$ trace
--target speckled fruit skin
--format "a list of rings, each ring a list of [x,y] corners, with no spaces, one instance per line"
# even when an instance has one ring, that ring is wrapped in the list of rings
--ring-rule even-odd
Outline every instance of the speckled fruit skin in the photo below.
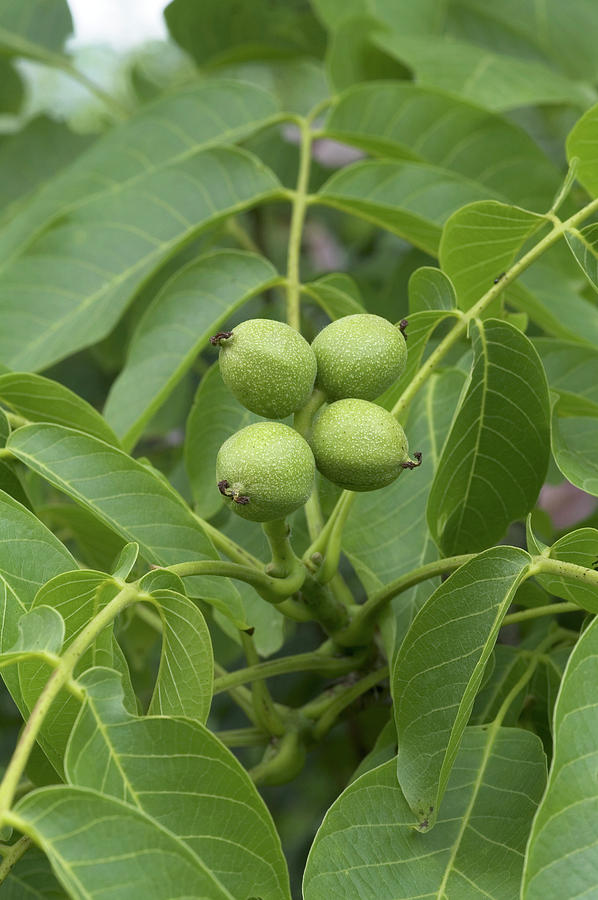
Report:
[[[252,319],[242,323],[233,329],[231,337],[222,341],[219,359],[221,373],[224,381],[235,396],[247,409],[266,418],[281,419],[293,413],[305,405],[312,391],[317,367],[314,352],[308,343],[296,330],[281,322],[263,319]]]
[[[399,329],[386,319],[372,314],[355,314],[335,320],[321,331],[312,343],[317,362],[316,386],[322,390],[330,402],[346,398],[375,399],[401,375],[405,368],[407,357],[407,348],[404,336]]]
[[[286,425],[274,422],[264,422],[250,425],[237,432],[224,442],[218,453],[216,465],[217,483],[227,482],[230,491],[248,499],[246,503],[238,503],[231,497],[225,498],[228,505],[240,516],[251,521],[264,522],[282,518],[304,505],[311,494],[315,472],[315,464],[313,454],[307,442],[298,432]]]
[[[311,442],[318,470],[328,479],[346,489],[354,491],[370,491],[385,487],[396,479],[402,470],[402,463],[408,460],[408,442],[402,427],[390,413],[381,407],[362,399],[345,399],[333,403],[324,409],[315,422]]]

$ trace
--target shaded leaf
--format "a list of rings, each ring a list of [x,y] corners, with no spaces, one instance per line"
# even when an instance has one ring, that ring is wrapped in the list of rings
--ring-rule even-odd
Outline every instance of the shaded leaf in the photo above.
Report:
[[[3,900],[47,900],[67,900],[67,896],[61,888],[54,876],[47,858],[38,848],[32,846],[9,873],[2,885]]]
[[[414,162],[366,161],[346,167],[329,179],[316,195],[318,202],[360,217],[405,239],[415,246],[433,255],[437,253],[443,223],[457,209],[467,203],[487,197],[489,190],[450,171]]]
[[[436,826],[431,833],[419,834],[413,830],[413,815],[396,782],[396,764],[394,759],[360,777],[345,790],[328,811],[311,847],[304,878],[304,900],[334,900],[356,896],[363,900],[412,900],[417,897],[443,897],[452,900],[487,898],[510,900],[518,894],[523,860],[522,855],[530,825],[547,777],[541,742],[532,733],[513,728],[467,728],[453,769]]]
[[[87,693],[87,700],[71,737],[66,763],[69,780],[78,785],[99,790],[137,807],[163,828],[180,837],[234,897],[258,896],[264,900],[286,900],[289,896],[286,866],[274,824],[250,777],[233,755],[205,728],[196,722],[165,717],[132,717],[123,709],[121,684],[115,673],[103,668],[87,672],[80,683]]]
[[[240,0],[206,0],[199,6],[192,0],[172,0],[163,12],[171,37],[202,66],[219,64],[238,59],[265,58],[302,54],[321,55],[326,44],[324,32],[307,5],[299,0],[288,0],[282,6],[271,0],[254,0],[250,7]]]
[[[428,501],[428,522],[433,535],[447,555],[478,551],[502,538],[512,520],[524,517],[534,506],[544,479],[549,459],[549,415],[548,392],[544,371],[533,345],[520,331],[507,322],[490,319],[483,322],[472,322],[474,361],[470,382],[445,444]]]
[[[524,878],[521,896],[526,900],[555,900],[564,896],[590,896],[595,892],[598,850],[590,825],[598,813],[598,793],[595,776],[598,753],[597,746],[598,713],[595,686],[598,675],[598,624],[595,619],[583,633],[570,656],[562,681],[554,712],[554,754],[547,787],[532,827],[526,856]]]
[[[417,614],[401,646],[394,665],[392,680],[398,738],[397,776],[405,797],[419,822],[434,823],[454,760],[502,620],[530,563],[529,555],[516,547],[497,547],[481,553],[450,576],[432,595]]]
[[[197,355],[208,346],[209,337],[226,325],[236,310],[250,298],[275,283],[279,279],[272,265],[259,255],[238,251],[219,251],[206,255],[177,272],[164,286],[141,320],[134,334],[124,368],[111,387],[105,409],[107,419],[128,448],[134,444],[152,415],[167,398],[176,384],[190,368]]]

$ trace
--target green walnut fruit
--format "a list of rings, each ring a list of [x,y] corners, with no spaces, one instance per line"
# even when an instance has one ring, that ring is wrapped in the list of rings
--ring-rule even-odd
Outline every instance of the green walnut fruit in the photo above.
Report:
[[[360,399],[345,399],[333,403],[324,409],[315,422],[311,439],[311,444],[317,467],[326,478],[346,489],[353,491],[370,491],[385,487],[395,480],[404,468],[413,468],[421,464],[421,454],[415,453],[416,463],[409,459],[407,439],[402,427],[388,411],[377,405]]]
[[[213,345],[220,345],[219,365],[223,380],[239,401],[248,409],[266,418],[280,419],[292,414],[304,406],[312,392],[317,368],[314,352],[305,339],[294,329],[279,321],[263,319],[252,319],[242,323],[229,332],[220,332],[210,339]]]
[[[346,398],[375,399],[401,375],[405,368],[407,357],[406,340],[400,326],[396,326],[384,318],[370,314],[355,314],[338,319],[327,326],[317,335],[312,344],[317,361],[317,371],[316,386],[322,390],[330,402]]]
[[[265,522],[283,518],[306,503],[312,491],[315,472],[315,464],[313,454],[307,442],[298,432],[286,425],[274,422],[264,422],[250,425],[233,434],[221,447],[217,456],[216,469],[218,488],[235,512],[243,518],[259,522]]]

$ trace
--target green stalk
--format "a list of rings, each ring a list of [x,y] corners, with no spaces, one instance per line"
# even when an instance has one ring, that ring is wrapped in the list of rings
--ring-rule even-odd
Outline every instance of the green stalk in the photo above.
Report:
[[[310,176],[312,136],[310,122],[300,117],[297,121],[300,132],[300,158],[297,182],[292,201],[292,211],[288,249],[287,272],[287,293],[286,316],[289,325],[299,331],[300,327],[300,260],[302,237],[307,203],[306,199]]]
[[[258,746],[268,742],[270,739],[270,735],[264,732],[259,728],[249,728],[233,729],[217,732],[215,732],[215,736],[228,747],[235,747]]]
[[[258,680],[253,682],[252,689],[252,698],[253,708],[258,725],[269,734],[279,737],[285,733],[285,724],[276,708],[265,682]],[[252,637],[245,633],[241,633],[241,640],[249,666],[254,667],[259,664],[259,658]]]
[[[366,654],[352,657],[336,657],[323,654],[320,650],[312,652],[298,654],[258,663],[237,671],[226,674],[215,679],[213,693],[216,694],[242,684],[271,677],[290,673],[312,671],[331,676],[341,676],[357,669],[364,659]]]
[[[579,612],[583,611],[581,607],[575,603],[565,602],[560,603],[554,603],[533,608],[527,609],[506,615],[503,620],[502,625],[508,625],[530,620],[548,615],[556,615],[569,612]]]
[[[0,867],[0,884],[2,884],[14,866],[29,848],[32,843],[31,838],[24,836],[8,847],[2,847],[3,858]]]
[[[387,678],[389,674],[389,667],[386,665],[371,672],[362,679],[335,697],[322,713],[313,727],[312,735],[315,740],[320,740],[333,726],[341,713],[360,696],[368,691],[377,684]]]
[[[472,559],[476,554],[464,554],[435,561],[420,567],[396,579],[374,594],[362,605],[358,607],[349,626],[345,629],[334,634],[334,641],[343,646],[353,646],[365,643],[371,639],[371,634],[377,618],[382,610],[388,602],[401,593],[426,580],[444,574],[451,573]]]
[[[300,587],[304,572],[296,569],[287,577],[275,577],[253,568],[220,560],[201,560],[192,562],[181,563],[162,568],[175,574],[182,578],[201,575],[213,575],[232,578],[250,584],[267,601],[275,604],[295,593]]]

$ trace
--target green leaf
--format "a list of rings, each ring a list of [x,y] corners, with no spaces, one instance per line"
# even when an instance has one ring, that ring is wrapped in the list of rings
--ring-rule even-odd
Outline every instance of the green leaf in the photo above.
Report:
[[[434,824],[451,769],[480,684],[503,618],[530,563],[530,556],[519,548],[499,547],[485,551],[459,569],[432,594],[415,618],[397,656],[392,675],[393,692],[398,739],[397,776],[406,799],[420,823]]]
[[[548,391],[544,371],[533,345],[518,329],[504,321],[491,319],[473,324],[474,362],[470,382],[447,439],[429,496],[427,513],[429,525],[433,535],[447,555],[479,551],[501,539],[511,522],[526,515],[534,506],[544,479],[549,459],[549,414]]]
[[[365,312],[358,286],[350,276],[344,273],[332,273],[324,276],[303,286],[303,290],[308,298],[313,299],[324,311],[331,321],[347,315],[358,314]]]
[[[68,900],[67,896],[63,891],[53,875],[49,862],[42,852],[34,846],[28,849],[26,853],[9,873],[2,885],[3,900]]]
[[[146,175],[142,172],[134,183],[70,212],[68,221],[55,227],[38,239],[33,250],[7,266],[0,278],[0,311],[7,323],[0,344],[0,357],[12,368],[42,368],[106,336],[140,288],[162,264],[197,233],[224,218],[275,194],[278,181],[255,157],[236,149],[220,148],[201,152],[161,170],[154,169]]]
[[[512,900],[518,895],[526,837],[546,780],[546,765],[541,743],[534,734],[516,728],[468,728],[453,769],[436,826],[431,833],[419,834],[413,830],[413,815],[397,784],[395,759],[360,777],[345,790],[328,811],[314,841],[307,862],[304,880],[304,900],[358,897],[362,900],[413,900],[418,897]]]
[[[67,0],[7,0],[0,10],[0,47],[3,52],[26,57],[46,63],[51,62],[52,53],[61,50],[65,40],[72,33],[73,25]]]
[[[217,453],[224,441],[239,429],[259,419],[239,403],[222,380],[218,363],[215,362],[201,380],[186,424],[184,452],[186,469],[197,511],[203,518],[209,518],[217,513],[223,504],[223,499],[216,486],[215,470]]]
[[[9,60],[0,57],[0,112],[3,114],[18,114],[21,108],[24,96],[23,83],[19,74],[15,69]]]
[[[413,71],[419,84],[437,87],[494,111],[508,110],[524,106],[562,103],[584,108],[591,94],[584,86],[560,74],[548,65],[535,61],[497,53],[464,40],[456,40],[450,36],[421,35],[379,31],[374,39],[377,46],[401,61]]]
[[[407,363],[404,371],[400,378],[381,395],[377,402],[386,408],[391,409],[412,380],[420,366],[427,343],[438,325],[449,318],[457,315],[457,311],[446,311],[431,309],[427,309],[409,315],[406,333],[408,350]]]
[[[159,611],[162,622],[162,649],[158,674],[148,713],[159,715],[182,715],[205,724],[210,710],[213,684],[213,655],[209,631],[203,616],[195,604],[182,594],[171,590],[155,590],[151,595],[151,601]]]
[[[109,443],[118,446],[118,441],[113,431],[98,412],[86,401],[61,384],[48,378],[30,373],[10,373],[0,376],[0,402],[16,413],[33,422],[49,422],[77,429]]]
[[[185,162],[192,166],[199,153],[207,148],[238,141],[272,120],[278,112],[277,104],[266,91],[253,85],[222,79],[214,79],[198,85],[194,84],[172,93],[143,108],[126,122],[112,129],[59,175],[48,182],[0,233],[0,257],[3,261],[22,253],[38,236],[67,215],[73,215],[91,204],[95,208],[126,212],[136,209],[143,228],[147,210],[138,200],[158,181],[168,187],[169,173],[185,172]]]
[[[346,167],[331,177],[316,195],[318,202],[350,214],[358,216],[407,240],[415,246],[433,255],[437,254],[442,225],[455,210],[467,203],[487,198],[489,190],[450,171],[414,162],[382,161],[365,161]]]
[[[198,354],[208,345],[209,337],[226,325],[236,310],[249,299],[278,281],[277,273],[267,260],[254,254],[238,251],[219,251],[206,255],[177,272],[164,286],[141,320],[134,334],[125,366],[110,390],[105,410],[107,419],[128,448],[134,444],[152,415],[167,398],[176,384],[190,368]]]
[[[66,762],[69,780],[80,786],[100,790],[136,807],[162,828],[180,837],[206,868],[235,897],[259,897],[265,900],[289,900],[288,876],[277,833],[269,813],[247,773],[231,753],[201,724],[187,720],[164,717],[134,718],[122,706],[122,689],[116,673],[97,668],[80,679],[88,697],[71,737]]]
[[[4,652],[16,643],[19,637],[18,622],[22,615],[30,609],[37,591],[43,584],[58,573],[70,570],[76,565],[75,560],[60,542],[30,511],[4,492],[0,492],[0,615],[1,628],[0,637],[0,651]],[[3,678],[14,700],[23,715],[28,715],[28,710],[22,694],[18,673],[15,669],[9,669],[3,673]]]
[[[371,37],[380,28],[377,19],[370,15],[357,15],[345,19],[336,26],[330,37],[326,56],[327,70],[331,84],[338,91],[363,82],[405,77],[407,73],[405,67],[373,44]]]
[[[324,125],[326,135],[362,149],[373,155],[428,163],[458,173],[471,180],[488,187],[493,192],[519,205],[543,211],[549,207],[560,180],[560,173],[525,132],[501,116],[432,87],[424,87],[407,81],[383,82],[377,81],[372,84],[361,84],[344,92],[332,108]]]
[[[63,649],[67,649],[77,636],[88,623],[118,592],[119,586],[103,573],[90,570],[76,570],[60,574],[51,579],[39,589],[33,602],[32,611],[51,609],[66,624]],[[58,772],[62,772],[64,752],[70,732],[80,708],[80,702],[66,690],[61,691],[45,716],[41,733],[38,740],[49,760]],[[52,673],[52,668],[46,660],[32,661],[24,660],[18,667],[19,683],[26,711],[31,711]],[[111,623],[95,640],[78,661],[75,672],[80,673],[95,665],[113,666],[113,628]]]
[[[598,416],[598,379],[594,376],[598,369],[598,350],[577,343],[547,338],[537,338],[533,342],[541,358],[548,380],[550,390],[558,393],[559,397],[558,409],[559,413]]]
[[[202,66],[222,64],[237,59],[266,58],[301,54],[322,55],[325,45],[325,34],[307,4],[293,0],[280,5],[267,0],[253,0],[251,7],[236,0],[206,0],[199,6],[192,0],[172,0],[163,12],[171,37]]]
[[[548,557],[592,569],[598,560],[598,529],[588,527],[569,532],[552,545]],[[581,607],[593,613],[598,613],[598,598],[595,586],[585,584],[577,579],[566,578],[543,574],[536,577],[549,593],[568,601],[576,603]]]
[[[10,664],[30,655],[34,656],[39,655],[45,657],[50,654],[54,656],[58,655],[63,644],[65,631],[65,624],[60,614],[49,606],[42,606],[24,614],[17,622],[18,632],[18,637],[14,645],[0,653],[0,665]],[[6,582],[2,582],[2,589],[6,591]]]
[[[67,501],[62,503],[52,503],[36,507],[36,512],[39,518],[54,531],[59,531],[64,535],[66,540],[75,542],[77,555],[89,567],[103,571],[110,571],[112,564],[127,542],[100,521],[87,509]]]
[[[159,565],[169,565],[190,560],[217,559],[217,554],[199,521],[185,505],[180,496],[149,468],[121,451],[87,435],[60,426],[40,424],[22,427],[11,435],[11,451],[29,467],[90,511],[103,523],[129,541],[137,541],[143,556],[148,562]],[[198,595],[238,621],[243,620],[239,595],[227,579],[202,576],[197,585]],[[191,580],[188,587],[193,590],[194,585]]]
[[[598,675],[598,623],[595,619],[583,633],[570,656],[562,681],[554,712],[554,754],[547,787],[533,825],[527,850],[522,892],[522,900],[530,900],[591,895],[595,893],[598,849],[589,826],[598,813],[598,791],[595,774],[598,753],[597,746],[598,713],[595,686]]]
[[[431,544],[425,520],[425,508],[426,498],[440,450],[451,423],[452,415],[464,382],[465,374],[453,369],[432,376],[416,397],[410,409],[406,426],[411,450],[423,452],[423,465],[412,472],[404,471],[397,480],[382,491],[357,494],[343,533],[343,548],[369,593],[422,564],[424,556]],[[401,606],[408,606],[405,595],[397,599]]]
[[[590,494],[598,497],[598,459],[596,453],[598,442],[598,417],[559,417],[558,405],[553,409],[552,426],[552,452],[558,467],[564,476],[575,485]]]
[[[37,116],[29,121],[23,128],[14,134],[4,135],[0,138],[0,166],[4,174],[0,188],[0,227],[14,217],[16,209],[20,209],[27,200],[27,195],[65,166],[72,162],[90,143],[90,137],[73,133],[66,125],[46,116]]]
[[[558,273],[539,260],[516,282],[509,285],[503,293],[508,304],[527,314],[531,320],[549,335],[567,340],[594,345],[598,342],[598,308],[587,300],[566,280],[558,277]]]
[[[409,299],[409,313],[415,313],[433,310],[454,310],[457,305],[455,290],[453,284],[446,274],[437,268],[425,266],[417,269],[411,276],[408,283]]]
[[[232,900],[230,893],[225,890],[185,844],[137,809],[92,790],[60,785],[36,790],[19,802],[9,818],[13,824],[37,843],[49,859],[56,876],[67,891],[71,900],[97,900],[109,897],[124,900],[127,896],[150,897],[154,900],[171,900],[175,896],[206,900]]]
[[[123,547],[114,563],[112,571],[112,577],[125,580],[129,575],[135,564],[139,553],[139,545],[135,542],[130,542]]]
[[[568,136],[566,144],[567,158],[570,164],[577,157],[576,178],[592,197],[598,196],[598,103],[583,115],[576,123]]]
[[[451,279],[457,294],[460,309],[467,310],[488,291],[514,260],[517,252],[525,242],[545,221],[544,217],[519,208],[492,201],[484,201],[471,204],[453,214],[445,224],[440,245],[439,256],[442,268]]]
[[[565,235],[568,244],[576,260],[592,286],[598,291],[598,224],[594,223],[579,230],[566,230]]]

